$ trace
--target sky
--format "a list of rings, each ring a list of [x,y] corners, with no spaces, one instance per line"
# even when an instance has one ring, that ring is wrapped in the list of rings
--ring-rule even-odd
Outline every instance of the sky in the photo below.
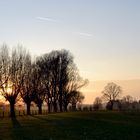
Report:
[[[138,0],[0,0],[0,45],[4,43],[8,44],[11,47],[20,44],[27,48],[33,56],[39,55],[58,49],[66,49],[71,51],[75,58],[75,62],[79,70],[82,77],[89,79],[90,82],[86,89],[85,95],[89,96],[94,96],[99,94],[93,92],[97,90],[96,89],[95,83],[99,81],[113,81],[117,80],[124,81],[132,81],[135,83],[140,77],[140,38],[140,1]],[[128,87],[134,84],[127,84],[129,85],[125,87],[125,91],[134,92],[132,87],[131,91]],[[90,103],[88,99],[86,97],[86,103]],[[137,93],[140,93],[140,89],[137,88]]]

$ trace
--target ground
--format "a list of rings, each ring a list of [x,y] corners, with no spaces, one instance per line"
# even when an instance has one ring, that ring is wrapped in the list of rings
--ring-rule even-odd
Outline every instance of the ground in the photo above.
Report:
[[[140,138],[140,113],[128,113],[112,112],[108,112],[104,111],[102,112],[75,112],[61,113],[45,115],[41,116],[37,115],[33,116],[20,116],[15,119],[6,118],[2,119],[0,119],[0,140],[5,140],[9,139],[14,140],[39,140],[37,139],[46,140],[139,140]]]

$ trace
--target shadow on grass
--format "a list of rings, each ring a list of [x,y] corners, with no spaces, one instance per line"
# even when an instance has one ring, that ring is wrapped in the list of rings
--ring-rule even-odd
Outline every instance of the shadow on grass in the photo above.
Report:
[[[49,122],[53,120],[50,120],[50,119],[37,116],[32,115],[30,116],[36,119],[38,119],[42,121]]]
[[[25,140],[30,140],[30,138],[26,135],[29,133],[25,133],[25,131],[22,127],[18,120],[15,118],[11,118],[12,123],[13,127],[13,139],[18,139],[23,140],[27,139]]]

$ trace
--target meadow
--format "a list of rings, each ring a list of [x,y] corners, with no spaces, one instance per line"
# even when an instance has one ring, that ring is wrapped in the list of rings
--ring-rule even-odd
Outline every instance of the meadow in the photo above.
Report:
[[[0,118],[0,140],[139,140],[140,138],[140,114],[138,113],[130,113],[112,112],[102,111],[100,112],[74,112],[60,113],[44,115],[21,116],[16,117],[18,118],[13,118],[13,119],[8,117],[2,118]]]

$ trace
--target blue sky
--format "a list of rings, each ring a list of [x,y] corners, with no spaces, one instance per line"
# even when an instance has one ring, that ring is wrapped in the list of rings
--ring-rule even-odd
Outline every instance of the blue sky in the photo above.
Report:
[[[117,80],[140,79],[140,38],[140,1],[138,0],[0,0],[0,44],[5,42],[10,46],[16,46],[17,44],[21,44],[30,50],[33,55],[39,55],[43,53],[47,53],[52,50],[65,48],[71,51],[75,57],[75,61],[79,69],[81,74],[84,78],[88,78],[90,81],[97,80]]]

